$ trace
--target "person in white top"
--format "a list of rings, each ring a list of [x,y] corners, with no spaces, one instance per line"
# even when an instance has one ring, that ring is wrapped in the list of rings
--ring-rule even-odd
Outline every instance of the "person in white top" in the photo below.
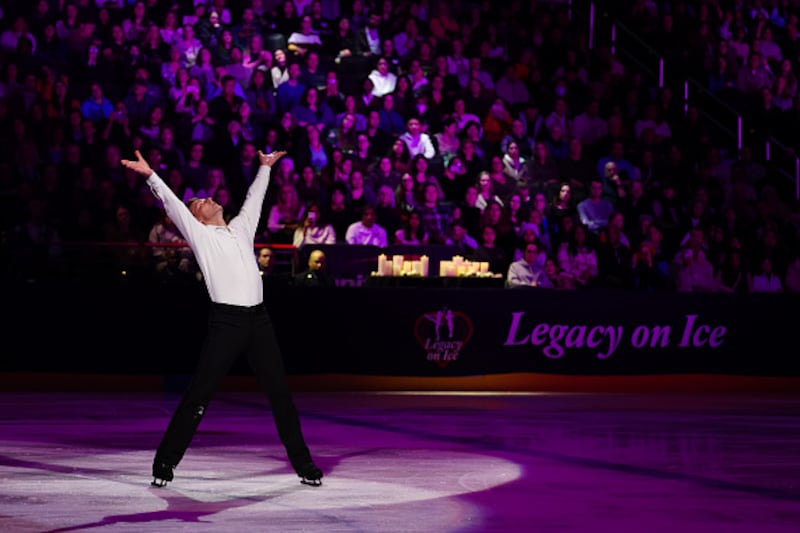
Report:
[[[301,223],[295,230],[293,238],[293,245],[298,248],[305,245],[318,244],[336,244],[336,235],[334,227],[330,224],[320,219],[321,215],[321,210],[318,205],[313,204],[308,207]]]
[[[380,57],[377,62],[376,69],[372,70],[368,77],[372,81],[373,85],[372,95],[379,98],[395,91],[397,80],[397,76],[393,73],[389,71],[389,64],[387,59],[383,57]]]
[[[359,245],[371,245],[383,248],[387,246],[388,242],[388,236],[386,230],[375,222],[376,217],[374,207],[368,205],[362,209],[362,220],[353,223],[348,226],[345,235],[345,239],[348,244]]]
[[[407,122],[407,131],[399,137],[407,146],[411,159],[418,154],[422,154],[427,159],[431,159],[436,155],[436,151],[430,137],[427,133],[422,132],[422,127],[419,119],[415,117],[410,117]]]
[[[303,483],[315,486],[321,485],[322,472],[314,463],[303,436],[299,419],[286,379],[283,361],[270,318],[263,304],[263,284],[257,264],[253,259],[254,239],[273,164],[286,153],[281,151],[267,155],[259,151],[260,168],[249,189],[240,212],[227,223],[223,217],[223,208],[211,198],[189,200],[188,207],[153,170],[137,149],[136,160],[121,160],[122,165],[146,177],[148,185],[155,196],[161,200],[167,213],[192,250],[202,273],[211,301],[207,337],[199,358],[198,370],[175,412],[157,450],[153,465],[153,486],[162,487],[174,479],[173,470],[180,462],[193,437],[216,388],[239,355],[246,354],[269,400],[279,435],[292,465]]]
[[[297,55],[304,56],[311,50],[319,50],[322,45],[321,37],[313,30],[312,21],[309,15],[304,15],[300,20],[300,30],[292,33],[287,40],[288,45],[288,49]]]

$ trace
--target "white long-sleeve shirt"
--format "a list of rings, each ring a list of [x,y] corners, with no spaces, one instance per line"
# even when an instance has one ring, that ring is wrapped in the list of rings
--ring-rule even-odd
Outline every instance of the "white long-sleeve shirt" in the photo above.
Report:
[[[262,205],[270,178],[271,167],[262,165],[249,189],[242,207],[238,214],[225,226],[206,225],[197,220],[187,207],[155,172],[148,177],[147,182],[153,194],[163,202],[164,208],[191,248],[203,276],[211,301],[221,303],[242,306],[254,306],[263,302],[263,283],[254,256],[253,245]]]

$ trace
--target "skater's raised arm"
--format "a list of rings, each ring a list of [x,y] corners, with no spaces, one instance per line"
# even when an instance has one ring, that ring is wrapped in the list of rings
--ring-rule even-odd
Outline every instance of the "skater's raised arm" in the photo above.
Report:
[[[179,198],[150,166],[138,150],[134,152],[136,160],[121,159],[121,164],[146,178],[146,182],[155,196],[163,203],[166,213],[173,221],[183,236],[191,245],[194,241],[193,237],[202,226],[204,222],[199,219],[195,213],[200,210],[195,208],[191,209]],[[224,225],[221,215],[218,220]]]
[[[270,180],[271,168],[286,152],[282,151],[273,152],[269,154],[265,154],[259,150],[258,155],[261,165],[257,174],[253,182],[249,188],[243,205],[238,215],[231,221],[231,225],[240,225],[247,234],[254,238],[262,210],[262,206]]]

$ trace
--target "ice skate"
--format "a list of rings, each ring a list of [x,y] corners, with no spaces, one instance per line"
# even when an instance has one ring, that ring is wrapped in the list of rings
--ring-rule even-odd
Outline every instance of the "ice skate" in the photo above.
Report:
[[[323,477],[323,473],[311,460],[296,469],[298,475],[301,479],[301,483],[307,485],[316,487],[322,485],[321,478]]]
[[[151,483],[152,486],[161,488],[165,487],[167,483],[172,481],[174,477],[174,466],[164,462],[156,461],[153,465],[153,475],[154,479]]]

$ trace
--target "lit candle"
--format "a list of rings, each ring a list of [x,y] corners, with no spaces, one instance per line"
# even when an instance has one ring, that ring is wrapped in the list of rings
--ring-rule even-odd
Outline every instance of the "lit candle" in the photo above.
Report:
[[[427,277],[429,273],[429,257],[426,255],[422,255],[420,259],[421,267],[421,275],[425,277]]]
[[[489,271],[489,263],[487,262],[480,262],[480,272],[483,273],[488,273]]]
[[[392,264],[393,266],[392,273],[394,276],[398,276],[402,275],[403,269],[403,255],[393,255],[392,258]]]
[[[378,266],[376,275],[381,276],[383,276],[386,270],[386,267],[387,259],[385,254],[380,254],[378,257]]]

